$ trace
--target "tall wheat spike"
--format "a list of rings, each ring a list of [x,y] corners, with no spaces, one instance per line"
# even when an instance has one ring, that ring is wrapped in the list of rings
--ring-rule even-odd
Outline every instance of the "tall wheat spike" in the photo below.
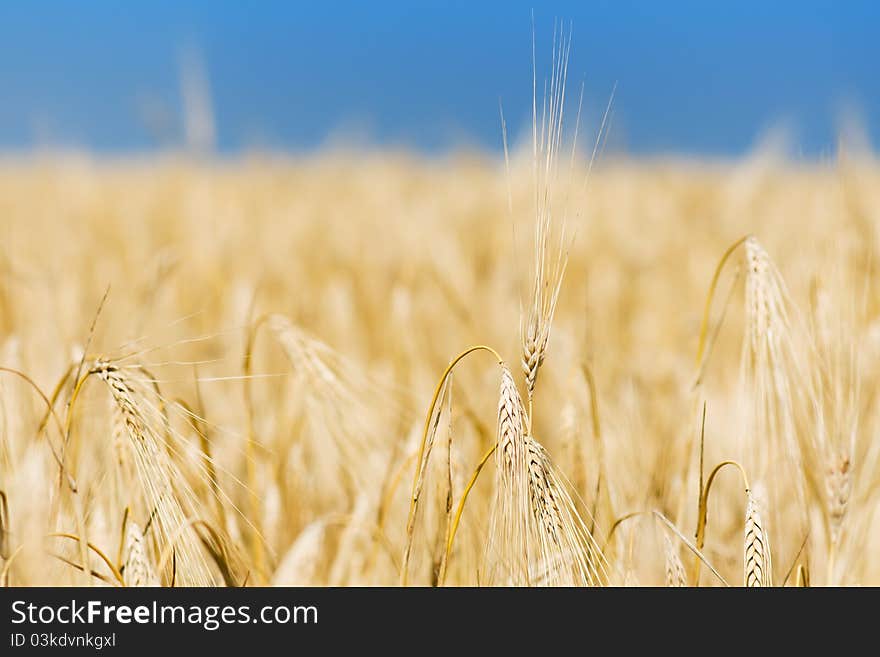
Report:
[[[745,243],[747,272],[746,281],[746,333],[742,355],[743,372],[751,400],[749,436],[765,436],[769,443],[769,452],[764,445],[752,440],[750,468],[760,473],[775,459],[800,463],[800,450],[794,430],[792,403],[796,393],[792,378],[797,376],[798,363],[793,354],[791,339],[792,328],[787,307],[787,291],[781,277],[766,251],[754,237],[749,237]]]
[[[133,587],[142,587],[159,586],[159,581],[154,570],[148,551],[141,527],[134,521],[129,520],[127,524],[124,549],[124,566],[123,575],[126,586]]]
[[[526,584],[528,580],[528,523],[529,519],[528,486],[526,467],[526,449],[524,429],[524,413],[521,399],[510,370],[502,365],[498,408],[495,458],[496,470],[496,490],[491,523],[492,527],[487,548],[488,578],[490,582],[502,583],[508,581],[518,584]]]
[[[772,573],[771,552],[768,537],[756,501],[750,491],[748,495],[744,533],[744,586],[749,587],[767,587],[772,586]]]
[[[166,451],[164,422],[158,410],[138,388],[137,382],[128,378],[118,365],[105,359],[97,359],[89,370],[106,383],[118,411],[117,419],[125,429],[114,428],[114,433],[128,437],[125,450],[130,456],[137,474],[143,512],[153,517],[152,527],[157,529],[156,545],[161,549],[173,547],[177,569],[177,583],[186,586],[208,586],[214,581],[201,549],[198,537],[189,526],[190,515],[195,509],[195,497]]]
[[[565,208],[555,208],[558,194],[556,188],[559,176],[559,154],[562,148],[566,82],[571,36],[560,27],[554,33],[550,79],[539,116],[537,105],[537,85],[533,83],[532,142],[535,223],[534,228],[534,254],[531,292],[527,317],[521,317],[520,325],[521,341],[521,364],[526,386],[528,401],[532,401],[539,371],[545,358],[552,324],[562,281],[567,264],[567,254],[564,221]],[[558,214],[562,215],[562,226],[557,228],[552,220]],[[576,139],[571,148],[576,148]]]
[[[747,274],[746,279],[746,333],[741,356],[741,370],[744,387],[746,430],[739,438],[744,441],[744,458],[748,470],[769,483],[768,499],[774,523],[781,523],[784,514],[800,524],[797,533],[805,531],[807,519],[804,513],[807,487],[804,465],[805,458],[797,419],[800,409],[816,406],[813,394],[803,370],[801,352],[795,349],[795,339],[802,335],[783,279],[763,246],[752,236],[745,241]]]

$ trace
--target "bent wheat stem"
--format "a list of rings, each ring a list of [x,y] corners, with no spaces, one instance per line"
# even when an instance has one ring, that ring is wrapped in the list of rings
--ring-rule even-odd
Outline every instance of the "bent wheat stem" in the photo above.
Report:
[[[610,541],[617,527],[625,521],[643,515],[651,515],[662,522],[670,531],[676,535],[695,556],[698,560],[705,564],[724,586],[729,587],[729,584],[713,566],[703,554],[700,548],[689,541],[674,524],[660,512],[656,510],[642,510],[628,513],[616,520],[613,524],[606,540],[606,546]]]
[[[438,586],[442,586],[445,580],[446,571],[448,567],[448,562],[450,558],[453,544],[468,496],[471,490],[474,486],[485,465],[496,451],[497,445],[492,445],[492,447],[486,452],[478,463],[470,479],[463,492],[456,510],[455,516],[451,525],[446,547],[446,553],[445,557],[447,568],[444,568],[438,580]]]
[[[122,576],[117,567],[113,564],[112,560],[107,557],[102,550],[90,542],[86,542],[88,548],[98,556],[103,561],[119,584],[124,587],[124,581]],[[50,537],[65,538],[75,541],[79,543],[82,539],[75,534],[60,532],[48,534]]]
[[[719,278],[724,266],[734,251],[748,239],[750,235],[746,235],[732,244],[725,252],[718,263],[712,277],[707,295],[701,322],[695,366],[698,372],[703,358],[708,328],[709,318],[712,302]]]
[[[64,437],[64,429],[58,416],[54,409],[54,405],[37,384],[27,375],[15,369],[0,366],[0,371],[14,374],[22,379],[31,386],[47,406],[47,422],[49,414],[54,419],[62,438]],[[77,487],[74,478],[66,471],[63,458],[64,454],[59,455],[51,441],[47,440],[52,455],[59,467],[59,476],[66,477],[68,486],[73,493],[76,493]],[[43,422],[38,430],[38,434],[41,432],[46,422]]]
[[[708,504],[708,498],[711,488],[716,476],[724,467],[729,465],[734,466],[738,469],[742,477],[745,489],[745,492],[748,496],[750,489],[748,478],[744,469],[738,462],[731,460],[727,460],[716,465],[707,479],[705,488],[701,494],[698,516],[698,522],[695,535],[696,545],[698,549],[702,549],[705,541],[705,533],[707,524]],[[694,566],[694,585],[698,585],[700,565],[698,560]]]
[[[486,345],[476,345],[464,350],[448,364],[435,388],[427,414],[416,460],[406,531],[407,535],[404,553],[401,564],[401,585],[406,586],[408,579],[408,568],[411,552],[416,511],[418,500],[417,491],[420,476],[424,469],[422,462],[432,419],[438,400],[448,378],[455,366],[468,355],[477,351],[486,351],[495,357],[499,365],[504,363],[497,351]]]

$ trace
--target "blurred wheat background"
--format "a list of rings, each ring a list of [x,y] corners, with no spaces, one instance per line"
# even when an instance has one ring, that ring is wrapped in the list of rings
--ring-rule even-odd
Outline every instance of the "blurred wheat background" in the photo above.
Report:
[[[369,584],[397,582],[417,443],[434,386],[450,358],[470,344],[492,344],[518,374],[521,306],[531,253],[515,226],[529,238],[530,167],[514,158],[510,177],[497,162],[466,158],[430,163],[400,155],[207,165],[184,161],[111,166],[86,159],[5,167],[0,178],[0,207],[3,215],[2,366],[26,374],[52,401],[61,421],[71,415],[66,442],[35,386],[6,370],[2,379],[3,576],[15,585],[82,582],[75,541],[46,537],[54,532],[83,533],[112,560],[119,551],[125,512],[143,528],[153,513],[137,476],[116,488],[112,404],[104,387],[90,380],[70,410],[73,377],[83,355],[115,359],[140,388],[169,470],[181,473],[168,483],[182,498],[185,518],[203,520],[223,535],[233,576],[280,583]],[[711,317],[713,346],[699,387],[694,361],[710,279],[727,246],[752,233],[771,256],[788,291],[791,362],[783,361],[791,399],[816,388],[828,410],[799,408],[797,442],[812,484],[802,504],[789,500],[766,512],[779,581],[796,562],[822,583],[877,583],[878,566],[866,557],[877,547],[876,361],[880,344],[874,277],[879,173],[872,161],[796,168],[757,158],[734,167],[707,171],[669,165],[610,165],[596,169],[568,224],[574,232],[546,359],[535,394],[534,430],[576,491],[584,519],[594,512],[597,538],[603,544],[615,520],[630,512],[659,510],[692,541],[697,521],[702,403],[706,404],[704,472],[727,458],[749,464],[749,446],[772,453],[772,437],[748,431],[740,361],[747,325],[745,253],[736,252],[720,277]],[[416,528],[412,579],[428,584],[437,543],[442,540],[447,483],[442,442],[451,439],[452,497],[457,502],[482,453],[494,440],[498,374],[489,357],[457,366]],[[722,470],[710,499],[705,555],[727,580],[739,583],[745,496],[739,476]],[[665,525],[646,515],[621,522],[606,549],[618,581],[663,584]],[[486,475],[465,508],[448,581],[476,584],[493,485]],[[781,462],[750,461],[749,477],[769,489],[795,480]],[[55,450],[77,482],[75,495],[60,478]],[[672,546],[683,560],[694,557],[677,537]],[[249,376],[243,362],[249,334],[253,342]],[[258,325],[266,312],[287,318]],[[247,449],[250,411],[254,450]],[[90,566],[108,576],[93,553]],[[203,444],[215,464],[210,477]],[[153,543],[154,561],[167,546]],[[107,299],[89,332],[108,284]],[[509,181],[515,217],[508,212]]]
[[[560,27],[542,88],[539,59],[533,132],[502,156],[476,148],[429,155],[407,148],[327,148],[299,156],[262,153],[216,156],[213,112],[197,62],[184,66],[185,148],[148,156],[96,155],[80,150],[9,155],[0,160],[0,582],[5,585],[560,585],[741,586],[877,585],[880,581],[879,444],[880,299],[876,285],[880,192],[880,167],[868,148],[842,147],[827,158],[792,160],[769,145],[734,159],[638,158],[602,153],[608,115],[600,113],[571,152],[580,89],[565,82],[571,35]]]

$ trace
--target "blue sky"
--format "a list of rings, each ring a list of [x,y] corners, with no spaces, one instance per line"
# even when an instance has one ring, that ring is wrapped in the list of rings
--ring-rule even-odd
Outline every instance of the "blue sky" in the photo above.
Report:
[[[197,49],[209,79],[219,148],[227,153],[259,145],[295,151],[347,140],[439,151],[462,146],[500,149],[499,98],[513,132],[526,126],[531,105],[531,10],[534,5],[539,74],[548,67],[554,19],[563,18],[574,26],[569,78],[573,88],[585,83],[585,127],[595,127],[614,84],[618,83],[609,143],[613,149],[635,154],[681,153],[725,156],[742,154],[775,125],[786,126],[794,154],[810,157],[832,155],[841,115],[856,112],[869,132],[880,133],[880,3],[815,1],[786,2],[608,1],[552,2],[322,2],[83,2],[38,0],[0,4],[0,150],[21,150],[37,145],[79,146],[104,152],[124,152],[154,148],[162,139],[173,142],[180,128],[180,53]]]

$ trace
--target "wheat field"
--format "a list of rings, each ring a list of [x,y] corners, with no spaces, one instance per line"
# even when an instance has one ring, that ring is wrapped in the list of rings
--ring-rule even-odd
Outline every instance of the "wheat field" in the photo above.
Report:
[[[4,585],[451,585],[774,586],[880,584],[880,535],[876,520],[880,482],[877,408],[880,302],[875,284],[880,170],[870,157],[841,157],[821,164],[795,164],[763,152],[729,163],[601,159],[588,173],[588,159],[551,152],[545,169],[528,147],[501,159],[467,152],[433,159],[400,152],[327,152],[297,159],[256,155],[221,161],[175,156],[111,160],[81,155],[7,158],[0,165],[0,575]]]

